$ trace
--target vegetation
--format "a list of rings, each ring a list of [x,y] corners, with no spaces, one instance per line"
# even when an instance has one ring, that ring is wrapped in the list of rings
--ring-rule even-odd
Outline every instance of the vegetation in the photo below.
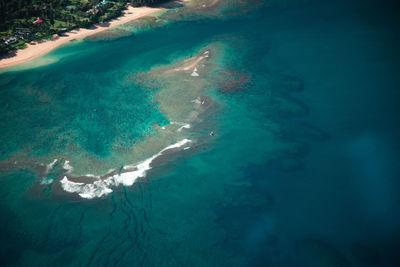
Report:
[[[96,23],[108,21],[119,16],[128,3],[134,6],[151,5],[167,1],[165,0],[67,0],[0,0],[0,55],[3,55],[12,50],[26,47],[26,43],[51,37],[55,34],[60,35],[75,28],[87,28]]]

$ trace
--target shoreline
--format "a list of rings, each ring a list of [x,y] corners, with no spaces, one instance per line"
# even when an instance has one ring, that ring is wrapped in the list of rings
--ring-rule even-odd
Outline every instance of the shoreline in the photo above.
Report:
[[[175,1],[156,7],[135,7],[129,6],[127,10],[124,10],[121,16],[108,22],[93,25],[89,29],[81,28],[64,33],[62,36],[56,36],[51,39],[39,41],[34,44],[27,44],[28,47],[24,49],[20,49],[16,51],[15,55],[11,56],[6,56],[0,59],[0,69],[2,69],[24,63],[28,62],[39,57],[47,54],[63,44],[77,39],[81,39],[86,37],[112,28],[124,24],[133,20],[141,18],[174,6],[188,1],[189,0],[183,0],[179,1]]]

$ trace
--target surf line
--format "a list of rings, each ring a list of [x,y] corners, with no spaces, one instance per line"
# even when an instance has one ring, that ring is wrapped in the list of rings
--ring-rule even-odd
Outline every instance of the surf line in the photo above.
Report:
[[[166,147],[156,154],[145,160],[133,165],[127,165],[122,168],[122,171],[118,170],[112,170],[102,177],[90,175],[83,176],[82,178],[87,177],[95,178],[96,180],[90,183],[76,182],[70,181],[66,175],[60,182],[60,183],[63,190],[70,193],[76,193],[81,197],[87,199],[100,198],[98,197],[106,196],[112,192],[113,192],[112,187],[118,187],[119,185],[130,186],[139,178],[146,176],[146,172],[152,168],[150,165],[156,158],[162,155],[165,151],[178,148],[184,147],[185,150],[190,147],[186,146],[193,141],[189,139],[184,139]]]

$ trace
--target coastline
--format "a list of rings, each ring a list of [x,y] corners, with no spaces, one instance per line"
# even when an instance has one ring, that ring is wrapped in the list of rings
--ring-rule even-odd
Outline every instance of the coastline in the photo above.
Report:
[[[93,26],[88,29],[84,28],[80,28],[66,33],[61,36],[52,37],[52,39],[40,41],[33,44],[28,44],[26,48],[17,50],[15,55],[8,57],[6,56],[0,59],[0,69],[1,69],[28,62],[50,52],[63,44],[76,39],[81,39],[86,37],[109,29],[126,23],[130,21],[144,17],[163,10],[168,7],[188,1],[189,0],[183,0],[181,1],[175,1],[156,7],[135,7],[129,6],[128,9],[123,11],[123,15],[108,22],[93,25]]]

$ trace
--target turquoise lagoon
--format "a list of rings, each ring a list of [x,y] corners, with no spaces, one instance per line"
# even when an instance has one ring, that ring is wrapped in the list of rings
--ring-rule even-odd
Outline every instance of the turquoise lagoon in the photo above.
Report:
[[[231,1],[193,1],[187,5],[136,21],[80,41],[72,42],[37,60],[2,71],[0,75],[1,113],[0,172],[0,261],[3,266],[371,266],[396,266],[400,262],[395,250],[399,244],[398,185],[400,145],[398,139],[399,60],[396,9],[391,2],[365,1]]]

